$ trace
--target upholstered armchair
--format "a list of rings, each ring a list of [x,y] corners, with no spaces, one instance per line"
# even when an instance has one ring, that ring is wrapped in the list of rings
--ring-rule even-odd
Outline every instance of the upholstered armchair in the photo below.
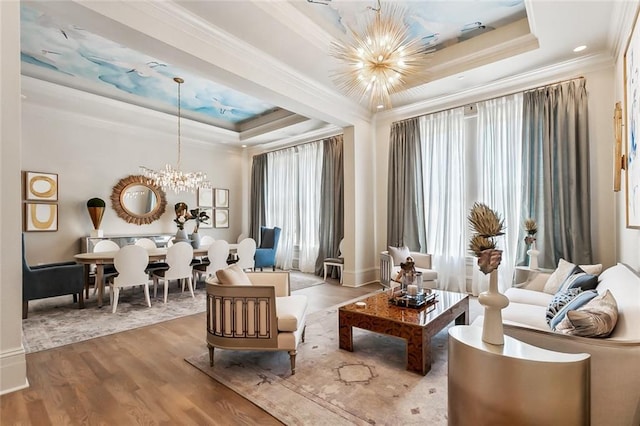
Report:
[[[78,301],[79,309],[84,308],[84,266],[73,262],[68,262],[56,263],[33,266],[27,264],[24,235],[22,237],[22,271],[23,301],[22,316],[25,320],[28,315],[28,302],[32,300],[65,295],[73,295],[74,302]]]
[[[423,284],[425,288],[436,288],[437,272],[432,269],[432,261],[431,254],[427,254],[418,252],[411,252],[406,247],[402,248],[394,248],[390,247],[391,251],[384,251],[380,253],[380,282],[383,287],[391,287],[392,282],[397,275],[401,268],[399,263],[404,263],[409,255],[414,259],[416,272],[422,272]]]
[[[262,270],[263,267],[272,267],[275,272],[276,265],[276,258],[275,260],[281,229],[280,227],[269,228],[262,226],[261,229],[261,242],[260,247],[256,249],[255,258],[255,263],[254,268]]]
[[[289,272],[254,272],[246,273],[235,265],[216,272],[219,283],[214,283],[211,278],[207,278],[207,342],[210,358],[210,365],[214,367],[214,349],[272,351],[287,351],[290,357],[291,375],[295,374],[295,363],[298,345],[304,339],[307,304],[307,297],[303,295],[290,295]]]

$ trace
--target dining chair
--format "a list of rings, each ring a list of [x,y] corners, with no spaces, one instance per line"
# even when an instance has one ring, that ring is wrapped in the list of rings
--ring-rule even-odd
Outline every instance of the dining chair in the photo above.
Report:
[[[248,237],[247,236],[247,235],[243,233],[242,233],[238,236],[237,241],[237,243],[239,243]]]
[[[112,313],[116,312],[121,288],[143,285],[145,299],[149,308],[151,304],[149,293],[149,276],[147,270],[149,259],[148,250],[137,244],[123,247],[117,252],[114,258],[114,265],[119,275],[113,277],[109,282],[110,292],[110,299],[112,307]]]
[[[167,249],[166,261],[169,267],[153,271],[152,274],[154,285],[154,299],[157,295],[157,287],[161,279],[163,281],[164,289],[164,303],[167,304],[168,294],[168,289],[170,280],[178,280],[182,282],[182,287],[184,290],[184,281],[186,280],[187,284],[193,298],[195,298],[192,282],[193,268],[191,262],[193,258],[193,247],[188,243],[183,241],[175,243]]]
[[[326,282],[328,268],[332,267],[336,267],[338,269],[339,273],[340,284],[344,283],[343,282],[343,272],[344,260],[342,252],[343,244],[344,239],[341,239],[338,249],[338,256],[334,258],[326,258],[323,262],[324,275],[324,279]]]
[[[255,263],[254,257],[256,250],[256,241],[251,238],[246,238],[238,243],[237,250],[237,254],[238,258],[237,265],[243,270],[249,270],[253,271]]]
[[[204,273],[208,277],[216,277],[216,271],[227,267],[227,259],[229,255],[229,245],[227,241],[223,240],[217,240],[208,248],[208,255],[209,263],[205,265],[206,264],[194,265],[194,280],[197,284],[197,280],[201,278]]]
[[[152,240],[148,238],[140,238],[136,240],[135,245],[145,248],[147,250],[153,250],[157,248],[157,244]],[[150,277],[153,271],[158,269],[167,268],[168,264],[165,262],[149,262],[146,269]]]
[[[268,228],[261,225],[261,240],[260,247],[256,248],[255,259],[255,263],[254,268],[262,270],[263,267],[272,267],[274,272],[276,268],[276,256],[281,229],[280,227]]]
[[[115,251],[120,251],[120,246],[113,241],[109,240],[101,240],[94,245],[93,250],[94,253],[102,252]],[[113,265],[104,265],[103,270],[103,279],[101,283],[94,282],[94,287],[93,294],[95,295],[98,289],[98,285],[102,285],[104,287],[108,279],[118,274]],[[85,291],[85,298],[89,298],[88,291],[88,282]]]
[[[212,244],[215,240],[212,236],[206,235],[205,235],[201,237],[200,246],[207,246]]]

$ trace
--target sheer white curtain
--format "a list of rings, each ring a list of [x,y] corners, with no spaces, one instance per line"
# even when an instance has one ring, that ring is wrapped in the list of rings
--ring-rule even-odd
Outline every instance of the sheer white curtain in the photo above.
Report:
[[[322,166],[323,162],[323,148],[320,141],[299,146],[298,150],[299,172],[298,177],[299,221],[300,225],[298,242],[299,248],[299,270],[308,273],[315,273],[315,265],[319,250],[320,207]]]
[[[267,182],[266,212],[265,216],[266,226],[271,227],[276,226],[282,228],[276,255],[276,267],[287,270],[292,268],[295,240],[297,236],[298,216],[297,198],[298,194],[297,180],[298,172],[298,164],[294,147],[268,153]]]
[[[465,266],[466,248],[465,234],[466,224],[465,195],[465,141],[464,108],[459,108],[421,117],[421,139],[424,185],[424,205],[427,239],[427,251],[433,255],[433,268],[438,271],[438,287],[445,290],[466,292]]]
[[[478,161],[477,176],[471,178],[477,182],[477,200],[486,204],[501,215],[504,220],[506,229],[504,236],[497,238],[497,247],[503,251],[502,261],[498,270],[498,282],[500,291],[503,292],[512,285],[517,253],[518,238],[521,233],[522,183],[521,173],[522,163],[522,115],[523,95],[521,93],[477,103],[478,119],[476,143],[474,147],[474,156]],[[488,277],[481,273],[475,265],[472,283],[472,291],[475,296],[488,288]]]
[[[285,270],[292,269],[296,245],[299,249],[299,269],[303,272],[314,273],[319,247],[320,200],[321,190],[321,172],[323,156],[322,143],[319,141],[268,153],[267,158],[267,194],[265,204],[265,216],[267,227],[279,226],[282,230],[276,255],[276,267]]]

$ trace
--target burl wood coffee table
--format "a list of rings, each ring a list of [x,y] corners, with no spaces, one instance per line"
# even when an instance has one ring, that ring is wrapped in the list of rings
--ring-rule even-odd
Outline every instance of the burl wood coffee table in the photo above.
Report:
[[[353,352],[353,341],[352,326],[371,331],[402,338],[407,341],[407,370],[426,375],[431,368],[431,338],[451,322],[455,320],[455,325],[465,325],[469,323],[469,298],[466,294],[435,290],[430,290],[436,293],[436,302],[419,309],[398,307],[389,303],[389,295],[385,292],[378,293],[360,301],[367,304],[362,308],[353,303],[345,305],[339,308],[339,348]]]

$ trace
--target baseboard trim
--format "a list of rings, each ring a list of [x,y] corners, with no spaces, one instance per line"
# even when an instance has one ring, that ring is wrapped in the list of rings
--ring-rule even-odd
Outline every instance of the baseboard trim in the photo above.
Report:
[[[23,389],[28,388],[29,384],[26,373],[26,357],[24,348],[22,345],[18,348],[13,348],[10,350],[0,353],[0,395],[3,395]]]

